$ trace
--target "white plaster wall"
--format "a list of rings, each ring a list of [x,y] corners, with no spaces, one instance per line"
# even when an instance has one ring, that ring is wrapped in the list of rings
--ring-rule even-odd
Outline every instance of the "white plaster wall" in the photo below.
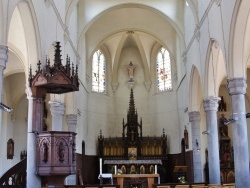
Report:
[[[101,42],[106,37],[112,33],[116,33],[122,30],[128,30],[143,31],[151,34],[162,41],[162,43],[168,46],[170,52],[176,57],[177,55],[176,43],[179,39],[177,36],[175,31],[172,26],[161,17],[154,13],[147,10],[142,9],[138,8],[124,8],[115,10],[106,14],[97,20],[95,22],[88,30],[86,34],[87,38],[86,44],[88,45],[87,52],[87,57],[89,57],[95,48],[97,44]],[[150,27],[147,26],[150,22]]]
[[[0,29],[0,44],[4,44],[4,40],[3,42],[4,36],[4,26],[3,28],[4,24],[4,16],[3,11],[2,0],[0,0],[0,24],[2,27]]]
[[[188,91],[187,82],[187,77],[185,77],[177,91],[178,101],[178,119],[179,143],[179,152],[181,152],[181,139],[185,137],[184,136],[185,125],[189,133],[191,133],[191,129],[192,130],[189,123],[188,104],[188,100],[186,100],[186,91]],[[189,139],[189,147],[190,146],[192,145],[190,141],[193,139]],[[192,134],[189,134],[189,138],[192,138]]]
[[[165,134],[167,135],[168,153],[172,154],[174,153],[178,153],[180,152],[179,148],[180,148],[179,128],[178,113],[177,103],[176,92],[174,91],[167,91],[155,95],[150,98],[150,117],[151,119],[149,132],[150,130],[150,136],[154,136],[154,135],[158,136],[162,135],[163,127],[165,130]]]
[[[186,5],[184,9],[184,25],[185,41],[186,45],[190,42],[194,34],[194,31],[196,27],[195,19],[192,18],[194,17],[190,7]]]
[[[92,150],[90,146],[90,153],[87,147],[89,143],[88,142],[88,136],[92,137],[96,137],[96,134],[92,135],[88,135],[88,126],[87,128],[88,122],[88,94],[80,84],[79,88],[79,92],[77,92],[75,93],[76,97],[76,103],[75,107],[77,110],[77,119],[76,134],[77,132],[76,139],[76,152],[78,153],[82,153],[82,143],[83,139],[85,141],[86,149],[87,150],[86,153],[87,155],[91,153],[95,153],[95,147],[93,151]]]
[[[18,56],[11,51],[9,51],[8,54],[8,62],[6,68],[4,72],[4,77],[8,76],[12,74],[22,72],[24,71],[24,67]]]
[[[71,14],[69,23],[68,28],[71,40],[72,40],[74,46],[77,47],[77,41],[78,43],[77,36],[77,26],[78,24],[76,20],[78,20],[77,15],[77,7],[75,6]]]
[[[16,8],[13,14],[10,24],[10,31],[8,37],[8,41],[10,44],[11,42],[13,46],[21,51],[25,61],[27,62],[28,59],[27,54],[27,45],[26,43],[25,34],[22,22],[20,13],[18,9],[19,8]]]
[[[93,1],[95,0],[90,0],[92,1],[81,1],[78,3],[79,11],[80,15],[79,16],[81,25],[79,27],[79,34],[83,33],[81,32],[85,30],[86,30],[89,25],[89,23],[101,14],[107,10],[111,10],[120,5],[122,5],[119,7],[130,7],[127,5],[125,5],[132,2],[128,0],[114,1],[115,0],[108,2],[103,2],[99,0]],[[174,24],[176,29],[180,31],[183,31],[183,13],[184,13],[183,9],[185,2],[183,1],[177,1],[173,0],[165,1],[163,5],[161,1],[156,1],[152,4],[153,3],[149,0],[138,0],[135,2],[133,2],[138,4],[139,5],[135,7],[142,7],[147,8],[147,7],[153,11],[159,10],[160,12],[161,13],[166,15],[170,19],[174,21],[173,24]],[[146,7],[143,6],[145,5]],[[150,8],[152,7],[153,9]]]
[[[23,87],[25,82],[25,78],[23,73],[18,73],[7,77],[4,80],[4,95],[3,102],[13,109],[13,113],[11,114],[1,111],[3,114],[3,121],[2,125],[3,129],[1,140],[2,140],[2,146],[3,150],[2,155],[2,168],[0,168],[0,174],[2,174],[6,171],[11,167],[20,161],[20,151],[26,150],[27,140],[27,115],[28,109],[27,104],[28,104],[24,94],[25,88]],[[14,151],[14,155],[13,160],[7,160],[7,142],[11,137],[14,141],[15,146]]]

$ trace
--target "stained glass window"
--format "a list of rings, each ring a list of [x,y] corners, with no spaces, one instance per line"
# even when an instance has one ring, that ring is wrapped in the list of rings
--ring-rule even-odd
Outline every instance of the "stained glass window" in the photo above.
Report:
[[[103,54],[100,50],[98,50],[94,53],[92,61],[92,91],[94,92],[103,93],[105,92],[106,76],[105,74],[106,70],[105,62],[105,58]]]
[[[171,69],[171,64],[169,52],[164,48],[161,48],[157,55],[157,61],[156,65],[158,86],[158,92],[169,90],[172,90],[172,86]]]

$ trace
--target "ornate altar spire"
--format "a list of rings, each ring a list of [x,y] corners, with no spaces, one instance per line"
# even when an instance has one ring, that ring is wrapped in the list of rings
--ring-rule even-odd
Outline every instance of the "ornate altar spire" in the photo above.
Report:
[[[129,114],[135,114],[135,105],[134,100],[133,89],[131,88],[130,98],[129,107]]]

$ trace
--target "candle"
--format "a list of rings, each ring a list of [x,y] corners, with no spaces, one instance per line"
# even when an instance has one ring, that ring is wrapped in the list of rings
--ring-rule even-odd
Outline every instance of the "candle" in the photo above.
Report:
[[[100,174],[102,174],[102,158],[100,158]]]
[[[155,174],[157,174],[157,165],[155,165]]]
[[[115,165],[115,174],[117,174],[117,165]]]

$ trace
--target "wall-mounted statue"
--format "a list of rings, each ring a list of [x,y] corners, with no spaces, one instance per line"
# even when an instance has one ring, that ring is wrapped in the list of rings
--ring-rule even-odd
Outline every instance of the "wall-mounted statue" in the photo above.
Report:
[[[43,142],[42,149],[42,156],[41,154],[42,158],[42,161],[45,163],[47,163],[48,159],[48,146],[46,142]]]
[[[185,148],[188,149],[189,147],[189,141],[188,136],[188,132],[186,128],[186,125],[185,127],[184,134]]]
[[[13,139],[9,139],[7,143],[7,159],[13,159],[14,153],[14,143]]]
[[[129,78],[129,82],[134,81],[134,79],[133,79],[136,66],[136,65],[133,64],[131,60],[129,64],[129,65],[126,66],[127,68]]]

